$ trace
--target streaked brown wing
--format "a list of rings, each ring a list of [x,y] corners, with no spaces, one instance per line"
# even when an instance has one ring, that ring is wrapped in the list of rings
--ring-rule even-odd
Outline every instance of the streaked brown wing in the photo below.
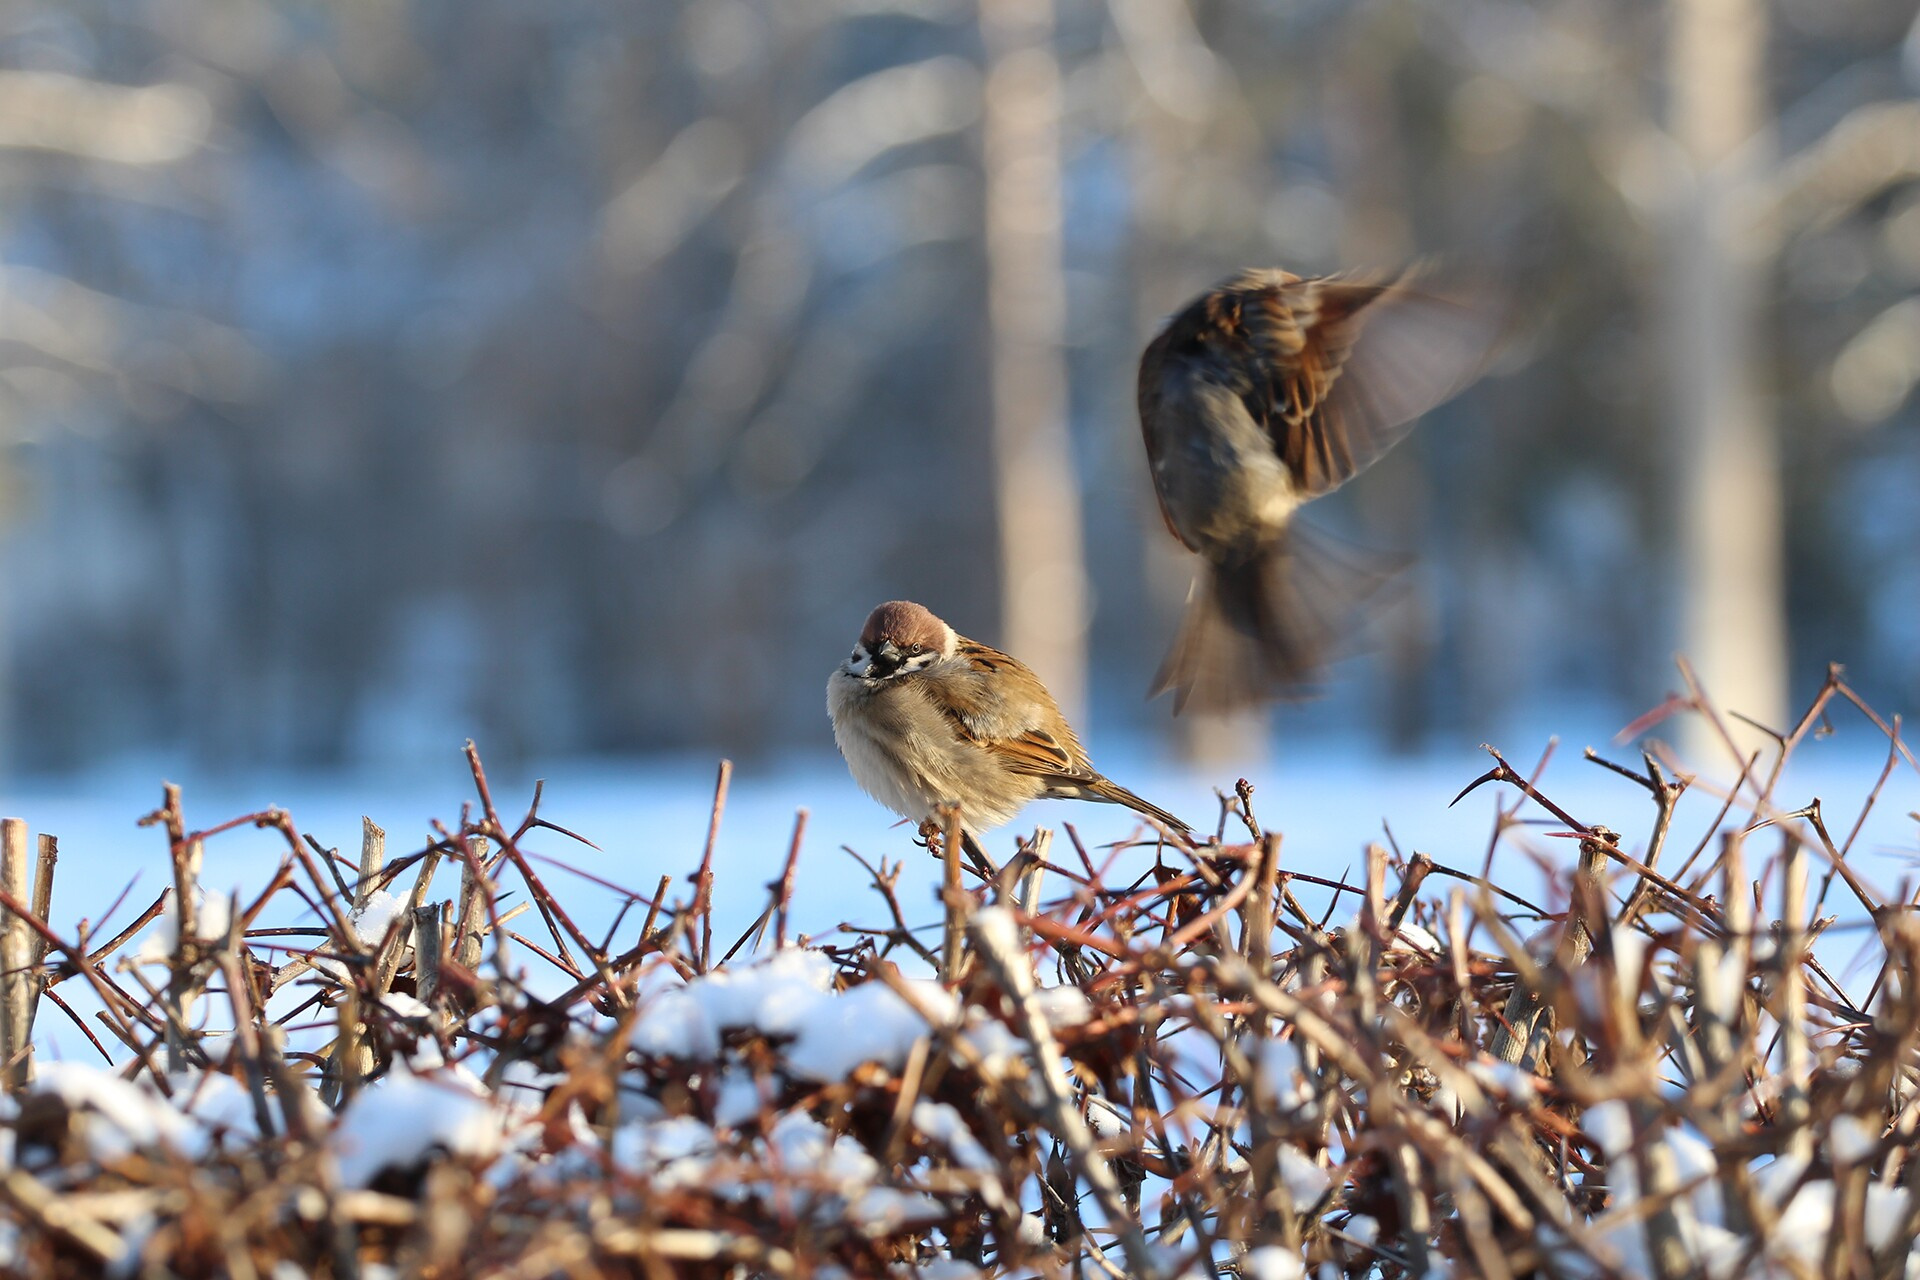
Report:
[[[1387,282],[1338,277],[1285,284],[1250,297],[1241,307],[1250,356],[1261,369],[1254,385],[1268,391],[1266,425],[1302,496],[1310,499],[1338,487],[1393,447],[1419,416],[1464,388],[1481,372],[1503,325],[1489,290],[1443,289],[1407,275]]]
[[[1022,725],[1017,731],[1007,732],[983,706],[970,706],[956,702],[943,708],[960,737],[998,755],[1015,772],[1072,782],[1090,782],[1098,777],[1086,763],[1084,752],[1070,728],[1056,714],[1057,728],[1051,731],[1038,725]],[[1049,708],[1052,701],[1033,671],[1007,654],[975,641],[961,640],[960,653],[978,670],[993,673],[998,681],[1028,685]]]
[[[1354,434],[1328,410],[1331,393],[1342,377],[1359,329],[1356,317],[1380,295],[1380,285],[1312,279],[1261,291],[1243,306],[1249,353],[1258,370],[1253,385],[1269,397],[1257,411],[1302,496],[1312,496],[1335,488],[1365,465],[1356,460]]]
[[[982,741],[982,745],[1002,758],[1014,772],[1067,781],[1092,782],[1097,775],[1088,770],[1075,768],[1069,753],[1050,735],[1037,728],[1017,737]]]

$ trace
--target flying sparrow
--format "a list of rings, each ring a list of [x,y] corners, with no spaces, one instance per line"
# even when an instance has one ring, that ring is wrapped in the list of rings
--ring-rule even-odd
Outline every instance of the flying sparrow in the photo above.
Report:
[[[955,806],[969,836],[1008,823],[1027,802],[1044,796],[1120,803],[1179,833],[1187,824],[1099,774],[1047,690],[1030,668],[1002,652],[962,636],[920,604],[894,600],[872,610],[850,655],[830,676],[826,694],[836,742],[857,784],[878,802],[909,819],[928,822],[945,806]]]
[[[1138,409],[1159,506],[1172,535],[1208,562],[1152,693],[1174,690],[1175,708],[1223,709],[1298,692],[1333,654],[1364,604],[1392,572],[1387,565],[1331,549],[1293,522],[1298,507],[1337,488],[1386,452],[1421,414],[1459,391],[1478,375],[1503,327],[1488,293],[1416,278],[1344,276],[1305,279],[1280,270],[1247,270],[1227,279],[1177,313],[1145,349],[1138,372]]]

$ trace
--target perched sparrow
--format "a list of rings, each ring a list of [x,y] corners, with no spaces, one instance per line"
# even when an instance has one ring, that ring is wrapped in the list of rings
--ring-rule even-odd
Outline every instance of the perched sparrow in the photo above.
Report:
[[[1307,539],[1292,520],[1299,506],[1340,486],[1387,451],[1425,411],[1462,389],[1479,373],[1502,327],[1485,291],[1451,289],[1407,275],[1376,279],[1348,276],[1304,279],[1279,270],[1247,270],[1198,297],[1171,319],[1143,353],[1138,377],[1138,409],[1159,506],[1172,534],[1209,562],[1152,694],[1174,690],[1176,708],[1221,709],[1291,693],[1310,682],[1391,570]]]
[[[1006,654],[956,634],[951,627],[919,604],[894,600],[872,611],[851,654],[828,679],[827,699],[837,744],[859,786],[883,805],[912,820],[930,820],[942,806],[957,805],[964,829],[973,834],[1005,824],[1028,802],[1040,797],[1084,799],[1122,804],[1180,833],[1187,825],[1098,773],[1045,687],[1028,667]]]

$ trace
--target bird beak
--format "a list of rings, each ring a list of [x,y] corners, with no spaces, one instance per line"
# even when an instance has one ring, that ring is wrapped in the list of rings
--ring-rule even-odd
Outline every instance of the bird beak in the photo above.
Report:
[[[890,641],[884,641],[874,651],[864,674],[868,679],[881,679],[891,675],[898,671],[904,661],[904,656],[898,646]]]

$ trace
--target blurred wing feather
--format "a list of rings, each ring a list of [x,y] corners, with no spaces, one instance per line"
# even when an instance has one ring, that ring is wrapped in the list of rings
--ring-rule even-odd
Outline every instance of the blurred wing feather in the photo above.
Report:
[[[1304,343],[1293,360],[1272,365],[1276,412],[1268,421],[1273,443],[1304,497],[1315,497],[1344,485],[1399,442],[1418,418],[1474,381],[1501,335],[1501,320],[1488,292],[1437,292],[1404,277],[1385,284],[1337,278],[1306,280],[1289,289]]]
[[[1187,317],[1181,316],[1170,323],[1144,350],[1138,371],[1136,395],[1138,412],[1149,468],[1149,475],[1158,476],[1162,457],[1162,437],[1154,425],[1162,421],[1163,376],[1166,353]],[[1158,509],[1170,534],[1190,550],[1196,549],[1189,543],[1176,524],[1161,485],[1156,482],[1153,487]]]
[[[1250,413],[1265,426],[1303,499],[1319,496],[1340,486],[1392,448],[1420,415],[1460,391],[1479,374],[1503,327],[1490,290],[1433,286],[1407,275],[1382,281],[1340,276],[1302,281],[1278,272],[1247,272],[1218,291],[1219,332],[1251,371],[1245,396]]]

